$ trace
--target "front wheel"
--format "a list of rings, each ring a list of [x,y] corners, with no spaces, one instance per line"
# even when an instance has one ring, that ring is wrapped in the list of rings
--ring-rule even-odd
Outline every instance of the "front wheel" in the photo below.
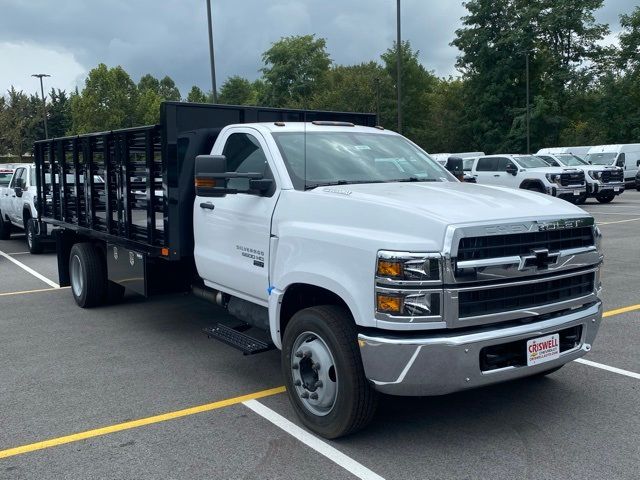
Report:
[[[329,439],[347,435],[365,427],[372,420],[377,404],[377,394],[365,376],[357,341],[357,333],[352,317],[344,308],[332,305],[326,305],[304,309],[296,313],[288,324],[284,333],[282,351],[282,368],[289,397],[295,411],[307,428]]]
[[[597,201],[601,203],[609,203],[615,198],[615,194],[613,193],[608,192],[606,193],[597,194],[596,197]]]
[[[40,238],[37,233],[36,224],[34,219],[29,218],[26,223],[25,235],[28,249],[31,254],[40,254],[43,250],[43,246]]]
[[[11,223],[8,221],[4,219],[4,215],[0,211],[0,240],[7,240],[10,238],[11,230]]]

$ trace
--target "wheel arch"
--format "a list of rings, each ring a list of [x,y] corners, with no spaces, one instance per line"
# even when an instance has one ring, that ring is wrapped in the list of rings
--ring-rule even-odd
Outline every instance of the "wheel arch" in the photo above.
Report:
[[[288,323],[296,312],[306,308],[321,305],[335,305],[343,307],[350,313],[353,320],[357,317],[353,299],[338,289],[321,281],[311,281],[307,280],[289,283],[282,291],[274,289],[271,294],[269,302],[271,333],[272,339],[278,348],[281,348],[282,337]]]
[[[533,186],[536,186],[540,188],[542,192],[546,191],[545,187],[542,181],[538,179],[526,179],[521,182],[521,183],[519,187],[521,189],[527,189]]]

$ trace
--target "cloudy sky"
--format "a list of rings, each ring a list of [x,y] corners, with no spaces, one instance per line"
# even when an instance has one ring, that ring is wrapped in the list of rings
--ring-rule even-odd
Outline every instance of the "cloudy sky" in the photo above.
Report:
[[[110,66],[122,65],[136,81],[147,72],[159,77],[167,74],[174,78],[184,96],[192,84],[210,90],[208,55],[206,0],[0,0],[0,92],[5,92],[11,85],[28,92],[35,92],[39,85],[31,73],[47,73],[52,75],[45,85],[69,90],[82,85],[89,69],[102,62]],[[395,38],[395,0],[212,0],[218,86],[230,75],[241,75],[251,79],[258,78],[262,52],[282,36],[313,33],[327,39],[328,50],[335,63],[348,64],[377,59]],[[420,53],[420,60],[426,68],[441,76],[455,75],[456,48],[449,46],[465,12],[461,0],[402,0],[403,39],[408,39]],[[615,41],[619,14],[630,12],[640,0],[605,0],[603,8],[597,12],[597,21],[610,24],[612,32],[608,41]]]

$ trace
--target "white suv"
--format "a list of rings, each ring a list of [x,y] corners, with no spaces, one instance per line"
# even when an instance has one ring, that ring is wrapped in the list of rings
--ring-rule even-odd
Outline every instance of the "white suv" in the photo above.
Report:
[[[544,193],[570,201],[574,203],[586,194],[585,173],[579,169],[569,168],[550,167],[545,161],[538,157],[531,155],[498,154],[479,157],[474,160],[471,172],[477,183],[482,184],[524,189]]]
[[[588,197],[594,197],[601,203],[609,203],[618,195],[624,192],[625,188],[624,177],[624,172],[621,168],[613,166],[592,165],[572,154],[536,154],[551,166],[568,167],[575,167],[585,172],[585,177],[587,190],[585,195],[580,197],[576,203],[581,204],[585,202]]]

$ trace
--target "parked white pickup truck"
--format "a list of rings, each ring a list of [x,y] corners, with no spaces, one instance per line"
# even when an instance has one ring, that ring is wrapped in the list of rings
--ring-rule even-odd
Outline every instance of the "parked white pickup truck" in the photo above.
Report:
[[[585,161],[573,154],[542,154],[538,153],[536,156],[543,159],[548,165],[558,167],[570,167],[579,169],[585,172],[585,177],[587,189],[586,194],[580,197],[575,203],[578,204],[583,204],[588,197],[594,197],[601,203],[609,203],[618,195],[622,194],[625,190],[624,171],[619,167],[609,165],[605,166],[591,165]]]
[[[41,253],[43,248],[42,239],[43,234],[37,221],[36,196],[36,184],[35,169],[33,165],[26,164],[16,167],[7,187],[0,187],[0,240],[7,240],[13,230],[24,230],[28,249],[33,254]]]
[[[540,158],[530,155],[521,155],[504,154],[500,155],[488,155],[475,158],[470,172],[478,184],[502,186],[523,189],[547,194],[576,203],[582,196],[586,195],[586,186],[584,172],[575,168],[565,168],[551,167]]]
[[[159,125],[35,143],[43,221],[55,226],[60,284],[68,286],[79,307],[94,307],[121,296],[123,287],[146,295],[194,284],[193,293],[226,308],[240,323],[223,322],[206,330],[208,334],[250,355],[274,347],[282,350],[282,372],[292,406],[307,427],[330,439],[364,428],[374,415],[377,391],[395,395],[438,395],[534,375],[545,375],[586,354],[594,342],[602,317],[599,270],[602,259],[599,231],[589,213],[564,201],[524,191],[459,182],[415,144],[392,131],[349,123],[375,124],[373,115],[164,102]],[[95,185],[77,180],[88,171],[105,178],[98,201]],[[143,176],[145,195],[132,195],[131,176]],[[61,185],[58,169],[68,172],[74,180]],[[163,190],[160,203],[153,192]]]

